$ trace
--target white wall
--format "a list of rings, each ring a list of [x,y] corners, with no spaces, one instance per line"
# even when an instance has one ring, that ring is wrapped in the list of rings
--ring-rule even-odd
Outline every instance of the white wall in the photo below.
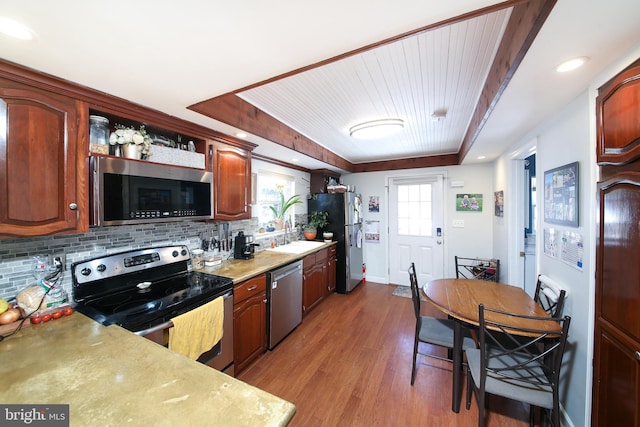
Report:
[[[590,117],[593,113],[590,108],[589,94],[585,92],[558,115],[558,121],[541,133],[538,139],[538,150],[536,160],[536,171],[540,184],[538,188],[543,189],[542,182],[544,171],[577,161],[579,162],[579,228],[547,224],[541,217],[537,240],[538,254],[538,271],[555,279],[567,290],[567,298],[563,313],[572,317],[566,361],[567,370],[563,376],[565,380],[561,389],[564,408],[574,425],[586,425],[584,408],[590,394],[591,359],[589,348],[593,330],[589,312],[593,293],[594,279],[595,216],[592,207],[596,180],[592,173],[593,158],[595,150],[590,141]],[[558,234],[564,231],[580,233],[584,240],[584,254],[582,271],[560,260],[544,254],[544,229],[554,228]],[[538,204],[542,215],[544,191],[538,191]]]
[[[444,174],[445,222],[442,227],[444,240],[445,277],[455,277],[454,256],[481,257],[493,257],[493,242],[492,219],[494,214],[493,207],[493,166],[489,164],[413,169],[393,171],[358,173],[343,175],[341,179],[344,184],[355,186],[357,192],[362,195],[366,207],[370,196],[380,196],[380,212],[372,213],[365,208],[364,220],[380,220],[381,235],[379,244],[365,242],[363,252],[367,270],[367,280],[385,284],[389,283],[389,262],[387,226],[388,228],[388,196],[386,187],[388,178],[432,174]],[[481,193],[484,197],[484,205],[483,212],[455,212],[455,199],[457,193]],[[453,228],[451,224],[453,219],[462,219],[465,223],[465,228]],[[464,181],[464,188],[451,188],[450,181]]]
[[[550,276],[563,285],[568,296],[563,313],[572,317],[569,340],[561,390],[561,399],[565,415],[565,425],[582,426],[590,425],[591,408],[595,275],[596,213],[597,167],[595,160],[595,100],[597,89],[609,79],[640,56],[640,45],[614,64],[593,82],[590,87],[547,122],[530,132],[516,148],[508,151],[495,163],[495,182],[508,188],[513,177],[513,153],[526,145],[533,139],[537,139],[536,170],[538,181],[537,203],[539,212],[537,243],[537,269],[539,273]],[[579,161],[579,227],[560,226],[544,222],[543,213],[544,194],[542,182],[546,170]],[[545,228],[554,228],[556,232],[571,231],[581,233],[584,245],[583,266],[581,270],[569,265],[561,260],[544,254],[544,244],[543,237]],[[494,251],[500,253],[499,246],[509,246],[509,233],[520,232],[508,224],[497,223],[494,228]],[[505,201],[505,219],[514,207]],[[505,199],[513,194],[510,189],[505,195]]]

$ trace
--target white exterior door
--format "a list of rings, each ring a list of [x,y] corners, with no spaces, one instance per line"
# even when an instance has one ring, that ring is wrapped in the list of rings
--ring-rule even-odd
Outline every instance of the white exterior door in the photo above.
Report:
[[[414,261],[418,278],[418,283],[423,284],[433,279],[442,278],[444,269],[444,243],[442,234],[443,226],[443,175],[432,175],[389,179],[389,252],[390,284],[409,285],[408,267]]]

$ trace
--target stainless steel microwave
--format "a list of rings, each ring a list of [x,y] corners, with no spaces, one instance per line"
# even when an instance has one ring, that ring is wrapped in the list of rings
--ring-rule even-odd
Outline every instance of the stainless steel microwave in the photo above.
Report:
[[[213,202],[212,173],[204,170],[171,166],[148,162],[109,157],[90,156],[91,225],[101,226],[174,221],[189,219],[198,220],[212,218]]]

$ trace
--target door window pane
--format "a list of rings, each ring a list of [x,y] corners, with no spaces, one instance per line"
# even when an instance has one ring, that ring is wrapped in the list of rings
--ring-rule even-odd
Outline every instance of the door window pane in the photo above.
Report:
[[[398,202],[397,206],[398,222],[398,235],[420,236],[425,236],[429,237],[433,235],[432,225],[433,223],[432,184],[416,184],[412,185],[398,185]]]

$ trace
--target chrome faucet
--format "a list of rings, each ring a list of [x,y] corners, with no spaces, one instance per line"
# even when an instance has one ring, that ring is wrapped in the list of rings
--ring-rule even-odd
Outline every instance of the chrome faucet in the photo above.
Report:
[[[292,242],[291,241],[290,234],[291,226],[288,220],[284,222],[284,227],[283,225],[284,231],[284,243],[285,245]]]

